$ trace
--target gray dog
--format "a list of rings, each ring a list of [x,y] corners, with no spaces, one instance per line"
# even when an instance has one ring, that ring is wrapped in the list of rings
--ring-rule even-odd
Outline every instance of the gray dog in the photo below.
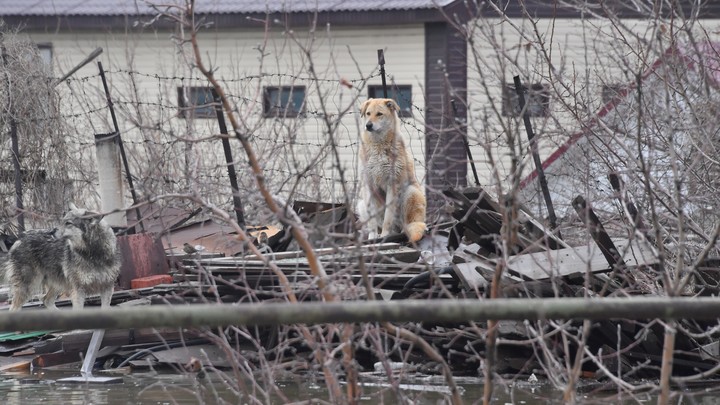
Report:
[[[83,309],[86,296],[100,295],[102,308],[109,306],[112,296],[114,284],[119,274],[120,263],[115,235],[109,225],[94,213],[83,209],[79,209],[71,204],[70,211],[63,219],[63,226],[54,230],[36,230],[26,232],[10,249],[5,267],[5,278],[10,284],[13,296],[11,310],[18,310],[42,287],[46,292],[42,301],[46,308],[56,308],[55,301],[62,292],[70,293],[73,309]]]

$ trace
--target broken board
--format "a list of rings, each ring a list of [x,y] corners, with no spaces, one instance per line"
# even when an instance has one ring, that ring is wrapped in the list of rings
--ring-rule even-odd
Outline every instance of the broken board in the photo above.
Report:
[[[507,265],[510,272],[530,280],[542,280],[554,277],[560,277],[578,274],[602,272],[611,270],[610,266],[600,250],[594,243],[586,246],[581,246],[521,255],[517,255],[509,257]],[[619,251],[626,266],[633,267],[644,265],[649,266],[659,263],[659,259],[653,248],[645,242],[637,240],[613,239],[615,245]]]

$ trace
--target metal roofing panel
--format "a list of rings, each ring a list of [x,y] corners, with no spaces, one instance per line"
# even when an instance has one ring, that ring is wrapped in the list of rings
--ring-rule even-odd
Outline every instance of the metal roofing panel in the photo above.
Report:
[[[432,9],[450,4],[455,0],[290,0],[199,0],[196,4],[196,13],[218,13],[222,14],[237,13],[243,14],[250,13],[281,12],[307,12],[320,11],[324,12],[351,11],[411,10],[426,9]],[[11,0],[0,0],[0,15],[66,15],[147,15],[155,12],[149,2],[141,0],[33,0],[29,1]],[[174,0],[154,3],[164,5],[173,4],[184,5],[184,1]]]

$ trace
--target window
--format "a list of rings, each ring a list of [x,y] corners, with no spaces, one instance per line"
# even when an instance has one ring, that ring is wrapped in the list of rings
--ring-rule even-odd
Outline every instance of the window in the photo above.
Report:
[[[602,86],[601,91],[602,103],[606,104],[614,99],[623,95],[626,90],[626,86],[621,84],[606,84]]]
[[[388,88],[388,97],[396,101],[400,107],[399,116],[402,117],[412,117],[412,93],[410,85],[393,85]],[[368,98],[384,98],[383,88],[382,85],[370,85],[368,88]]]
[[[547,86],[539,83],[533,83],[529,88],[525,87],[524,92],[527,112],[530,117],[543,117],[549,115],[549,106],[550,94]],[[503,86],[502,97],[502,116],[519,116],[521,111],[515,85],[511,83],[507,83]]]
[[[214,90],[210,87],[178,87],[178,97],[179,115],[184,118],[217,118],[214,102]]]
[[[279,87],[265,87],[264,91],[263,106],[263,113],[265,117],[279,117],[292,118],[297,117],[304,113],[305,109],[305,86],[281,86]]]
[[[36,44],[37,48],[38,48],[39,56],[48,67],[52,67],[53,51],[52,44],[48,43],[40,43]]]

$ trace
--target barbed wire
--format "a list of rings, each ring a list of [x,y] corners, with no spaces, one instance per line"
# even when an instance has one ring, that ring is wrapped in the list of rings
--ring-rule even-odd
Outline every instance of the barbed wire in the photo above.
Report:
[[[181,109],[177,103],[166,102],[162,100],[174,99],[174,94],[167,95],[157,94],[158,101],[136,100],[128,100],[126,94],[119,93],[112,102],[120,109],[152,108],[173,111],[172,116],[178,116]],[[163,89],[163,82],[175,82],[179,85],[191,80],[200,81],[206,81],[204,77],[180,75],[163,75],[155,73],[145,73],[140,71],[128,69],[115,69],[106,71],[109,80],[117,82],[123,80],[117,76],[139,76],[151,79],[158,82],[158,88]],[[340,79],[316,79],[295,74],[273,73],[266,73],[236,78],[224,79],[220,80],[228,83],[248,81],[266,78],[281,78],[296,81],[308,81],[340,84]],[[94,94],[86,89],[86,84],[94,80],[99,80],[99,74],[91,74],[85,76],[68,78],[65,82],[70,86],[76,86],[86,100],[94,99],[98,102],[105,102],[105,98],[100,94]],[[105,104],[80,112],[64,112],[59,116],[51,119],[69,120],[85,117],[89,121],[93,119],[102,119],[100,115],[109,113],[109,107]],[[291,145],[305,147],[322,147],[325,143],[282,139],[260,136],[256,134],[251,139],[265,142],[284,143]],[[175,144],[178,140],[159,141],[150,139],[135,140],[131,139],[124,139],[125,143],[137,145],[150,145],[167,146]],[[305,109],[297,119],[306,120],[324,120],[326,114],[319,110]],[[245,103],[262,104],[262,100],[258,100],[229,92],[227,97],[238,102]],[[404,126],[411,128],[418,133],[425,133],[425,129],[420,127],[414,120],[401,117]],[[342,79],[350,84],[365,83],[374,78],[380,77],[379,72],[366,77],[351,79]],[[359,114],[357,110],[340,111],[335,119],[341,119]],[[356,148],[359,144],[358,140],[353,142],[336,144],[337,148]],[[50,119],[43,118],[28,117],[20,120],[29,123]],[[412,110],[422,114],[425,109],[411,103]],[[196,108],[211,107],[213,103],[195,106]],[[81,146],[93,145],[93,142],[79,142]],[[92,88],[94,93],[98,88]],[[108,120],[108,114],[103,118]]]

